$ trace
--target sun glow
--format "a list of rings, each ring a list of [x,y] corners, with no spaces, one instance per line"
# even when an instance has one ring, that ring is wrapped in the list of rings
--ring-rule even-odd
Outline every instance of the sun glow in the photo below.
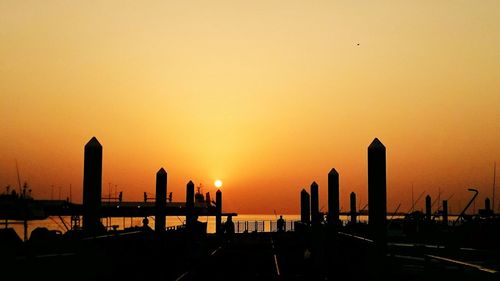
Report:
[[[216,180],[214,183],[215,187],[220,188],[222,185],[222,181],[220,180]]]

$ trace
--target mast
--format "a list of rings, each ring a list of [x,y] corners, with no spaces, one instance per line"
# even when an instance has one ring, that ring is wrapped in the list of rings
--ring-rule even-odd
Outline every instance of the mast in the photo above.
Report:
[[[19,172],[17,158],[16,161],[16,168],[18,180],[19,191],[19,195],[23,194],[22,193],[21,183],[20,176]]]
[[[493,213],[495,209],[495,193],[496,177],[496,162],[494,162],[494,166],[493,181],[493,194],[492,199]]]
[[[412,182],[411,197],[412,195],[412,206],[411,211],[413,214],[414,210],[415,203],[414,198],[414,187]]]

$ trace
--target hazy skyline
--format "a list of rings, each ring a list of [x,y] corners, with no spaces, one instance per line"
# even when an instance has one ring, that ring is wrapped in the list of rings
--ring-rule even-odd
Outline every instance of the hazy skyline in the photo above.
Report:
[[[499,1],[318,1],[314,3],[303,1],[74,1],[0,1],[0,140],[3,146],[0,153],[0,188],[10,185],[17,188],[16,159],[19,164],[21,179],[30,185],[36,198],[50,198],[52,184],[56,199],[61,185],[65,199],[72,184],[72,199],[82,202],[83,146],[95,135],[103,146],[103,195],[107,194],[109,183],[124,191],[124,200],[141,200],[144,191],[154,194],[155,174],[161,166],[168,171],[168,189],[174,193],[174,201],[184,201],[185,184],[190,180],[214,194],[214,181],[221,178],[225,210],[246,213],[299,213],[299,191],[316,181],[320,189],[320,208],[326,212],[327,173],[333,168],[339,171],[341,207],[347,210],[349,192],[355,191],[362,206],[367,202],[367,147],[376,136],[387,146],[387,175],[388,211],[392,211],[402,202],[402,212],[410,208],[412,183],[417,197],[424,190],[435,198],[440,188],[443,199],[455,194],[449,206],[454,211],[469,199],[467,188],[476,187],[480,192],[477,208],[482,207],[484,196],[491,196],[494,161],[500,162],[500,6]]]

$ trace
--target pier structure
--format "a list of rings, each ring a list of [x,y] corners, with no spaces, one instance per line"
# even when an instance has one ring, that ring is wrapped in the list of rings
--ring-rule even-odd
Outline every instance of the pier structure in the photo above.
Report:
[[[264,222],[236,222],[236,234],[230,240],[220,239],[220,235],[206,235],[200,237],[182,228],[177,232],[168,232],[163,235],[154,235],[148,230],[119,231],[71,241],[78,247],[71,246],[62,252],[38,252],[38,257],[30,252],[20,263],[18,258],[8,260],[7,267],[14,268],[15,274],[23,280],[43,277],[57,280],[65,278],[74,272],[74,267],[59,266],[63,272],[54,277],[46,271],[34,270],[21,270],[27,268],[43,268],[47,265],[85,264],[87,269],[81,273],[81,280],[87,280],[99,276],[104,278],[142,280],[154,279],[160,272],[165,280],[268,280],[399,280],[403,279],[418,280],[440,280],[445,278],[457,280],[499,280],[498,258],[482,257],[491,245],[475,241],[471,241],[485,247],[481,249],[455,247],[453,253],[464,253],[472,262],[449,255],[449,249],[423,244],[414,245],[407,241],[392,243],[386,249],[387,233],[381,215],[387,216],[386,208],[385,149],[375,142],[375,149],[368,153],[369,224],[357,223],[357,215],[366,208],[356,211],[356,193],[350,193],[350,212],[341,215],[350,215],[354,228],[338,226],[333,236],[328,227],[315,217],[314,210],[319,214],[318,186],[314,181],[311,187],[311,197],[304,188],[301,192],[301,220],[305,226],[293,233],[295,224],[285,224],[285,231],[277,231],[270,220],[267,233]],[[209,198],[205,202],[194,194],[194,182],[187,183],[186,202],[167,202],[167,173],[162,167],[156,174],[156,200],[140,202],[102,202],[97,214],[86,212],[86,206],[63,201],[42,202],[46,212],[56,215],[83,214],[87,217],[86,230],[90,231],[89,217],[99,222],[100,218],[108,216],[149,216],[154,214],[157,226],[155,232],[164,232],[166,222],[164,217],[170,215],[185,216],[189,227],[194,217],[201,214],[216,216],[217,234],[222,232],[222,216],[231,214],[222,214],[222,192],[217,189],[215,206],[211,206]],[[340,213],[338,205],[339,191],[338,174],[333,168],[328,175],[328,224],[335,224]],[[158,270],[145,270],[134,276],[123,268],[123,264],[143,268],[153,268]],[[94,180],[85,181],[96,183],[97,174],[92,171],[101,173],[102,169],[89,170],[84,174]],[[444,200],[442,212],[444,223],[448,218],[448,202]],[[494,229],[489,229],[486,237],[497,237]],[[91,190],[92,199],[97,199],[95,184]],[[485,213],[490,210],[489,199],[485,199]],[[311,219],[311,204],[313,208],[313,226],[309,228]],[[224,270],[212,270],[223,264]],[[488,243],[496,243],[498,249],[499,244],[495,238]],[[429,195],[425,207],[431,200]]]
[[[186,202],[167,202],[167,171],[162,167],[156,174],[156,194],[154,200],[148,200],[146,191],[144,201],[123,201],[123,192],[112,202],[111,197],[102,198],[102,170],[103,148],[95,136],[84,146],[83,200],[82,204],[73,203],[68,200],[37,200],[30,198],[19,198],[8,204],[0,204],[0,217],[7,225],[9,220],[20,220],[25,221],[46,219],[53,216],[58,217],[69,216],[73,219],[82,217],[82,229],[87,236],[95,236],[107,231],[101,221],[104,218],[112,218],[155,217],[155,232],[160,233],[166,231],[166,216],[186,216],[187,225],[193,216],[218,216],[220,221],[220,217],[229,216],[237,216],[237,213],[222,213],[222,193],[218,191],[218,201],[217,206],[213,206],[208,199],[211,197],[207,194],[207,202],[195,202],[194,183],[189,182],[186,191]],[[79,229],[79,225],[71,223],[71,228]]]

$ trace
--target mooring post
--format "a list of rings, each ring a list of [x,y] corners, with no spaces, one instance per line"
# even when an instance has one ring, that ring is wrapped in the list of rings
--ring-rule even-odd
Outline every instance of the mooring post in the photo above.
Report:
[[[94,137],[85,145],[84,152],[84,165],[83,188],[83,224],[82,226],[84,231],[91,235],[97,235],[102,229],[100,217],[102,186],[102,147],[98,140]]]
[[[425,216],[427,221],[430,221],[432,217],[432,213],[431,204],[432,201],[430,195],[427,195],[425,198]]]
[[[155,233],[164,233],[166,226],[166,216],[165,212],[166,206],[167,182],[167,172],[162,168],[156,173],[156,182],[155,215]]]
[[[217,190],[216,195],[216,233],[220,235],[223,231],[222,226],[222,217],[221,219],[222,213],[222,192],[219,190]]]
[[[328,174],[328,215],[327,220],[328,218],[328,224],[333,227],[335,231],[340,224],[339,213],[339,174],[333,167]]]
[[[186,227],[190,228],[191,227],[193,223],[194,207],[194,183],[190,180],[187,185],[186,188],[186,205],[185,203],[186,211]]]
[[[310,197],[306,190],[304,189],[302,189],[301,194],[301,222],[308,225],[310,224]]]
[[[352,224],[356,224],[357,220],[356,200],[356,194],[353,192],[351,192],[350,195],[350,223]]]
[[[321,221],[319,210],[319,189],[318,185],[315,181],[311,184],[310,189],[310,193],[311,209],[311,213],[312,223],[315,224],[319,224]]]
[[[376,137],[368,148],[368,212],[369,216],[368,221],[372,238],[382,252],[385,252],[387,237],[387,232],[386,228],[387,222],[386,186],[386,148]]]
[[[448,202],[447,200],[443,200],[442,205],[443,210],[442,211],[442,221],[443,225],[448,226]]]

